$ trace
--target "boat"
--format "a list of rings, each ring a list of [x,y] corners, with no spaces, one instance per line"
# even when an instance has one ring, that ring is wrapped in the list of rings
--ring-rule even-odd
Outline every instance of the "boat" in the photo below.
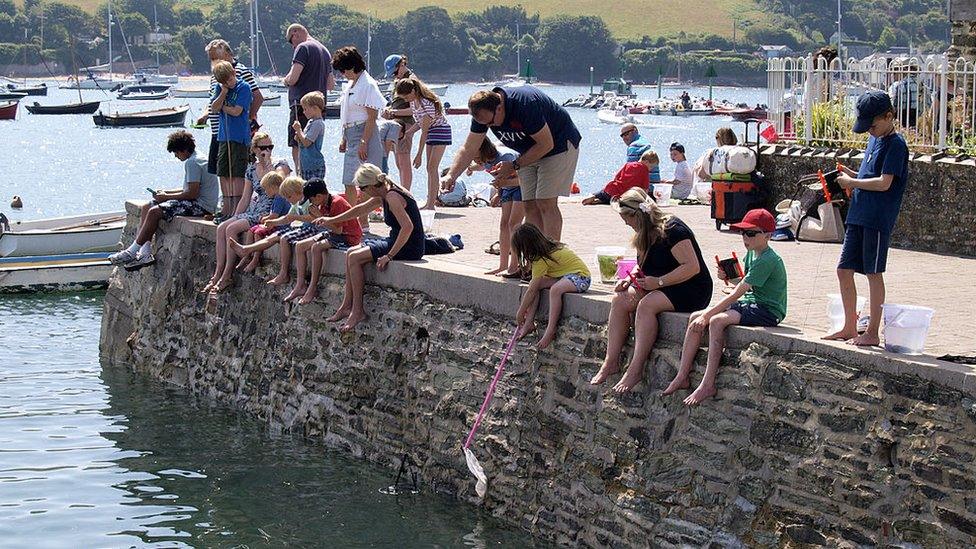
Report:
[[[169,107],[145,111],[127,112],[108,114],[98,111],[93,116],[94,124],[101,127],[161,127],[184,126],[185,117],[190,105],[183,105],[178,107]]]
[[[604,95],[611,92],[618,97],[629,98],[635,98],[638,96],[633,91],[632,86],[632,82],[626,80],[622,78],[608,78],[603,81],[601,91],[599,94]]]
[[[4,102],[0,102],[0,120],[12,120],[16,118],[17,107],[18,105],[18,101],[8,101]]]
[[[170,86],[158,84],[135,84],[126,86],[119,90],[117,97],[121,100],[160,100],[168,97]]]
[[[106,252],[49,255],[37,256],[0,258],[0,294],[32,292],[77,291],[107,288],[109,278],[114,268],[108,259],[111,252]]]
[[[208,88],[175,88],[170,90],[170,96],[176,98],[209,98],[211,94],[211,90]]]
[[[10,223],[0,213],[0,257],[16,257],[112,251],[118,248],[122,230],[125,224],[126,214],[122,211],[116,211]]]
[[[19,93],[24,93],[29,96],[46,96],[48,89],[46,83],[40,83],[42,84],[31,86],[25,84],[21,85],[8,84],[7,87],[8,92]]]
[[[13,92],[9,91],[5,92],[0,91],[0,101],[13,100],[18,101],[22,99],[28,95],[27,93],[19,92]]]
[[[679,106],[665,107],[660,107],[654,106],[648,107],[646,113],[655,115],[664,116],[688,117],[697,116],[708,116],[714,114],[714,109],[708,108],[702,108],[694,107],[690,109],[686,109],[678,105]]]
[[[107,91],[113,91],[133,82],[126,80],[115,80],[108,78],[103,78],[90,75],[85,78],[79,79],[73,76],[69,77],[67,81],[58,87],[62,89],[95,90],[99,89]]]
[[[635,120],[631,114],[622,115],[618,109],[599,109],[597,112],[597,116],[600,122],[605,123],[619,125],[627,123],[634,123]]]
[[[768,118],[768,112],[766,108],[762,107],[756,108],[748,108],[736,109],[729,112],[727,114],[737,121],[743,121],[751,119],[755,119],[764,120]]]
[[[264,97],[264,102],[263,100],[262,106],[280,106],[282,103],[282,95],[269,95]]]
[[[54,105],[41,105],[35,101],[32,105],[25,105],[25,107],[31,114],[42,115],[79,114],[93,114],[99,107],[101,101],[92,101],[90,102],[82,102],[70,104]]]
[[[340,116],[340,104],[337,102],[330,102],[326,104],[326,109],[324,113],[323,117],[327,119],[338,119]]]
[[[470,114],[468,107],[446,107],[444,112],[448,115],[466,115]]]
[[[134,72],[132,76],[133,80],[140,84],[148,84],[171,85],[178,84],[180,78],[176,75],[164,75],[159,73],[159,67],[144,67]]]

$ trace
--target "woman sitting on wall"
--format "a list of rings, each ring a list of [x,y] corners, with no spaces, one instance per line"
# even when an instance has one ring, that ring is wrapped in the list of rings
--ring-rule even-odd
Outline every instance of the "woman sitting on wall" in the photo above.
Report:
[[[343,301],[338,310],[328,320],[332,322],[345,321],[340,328],[341,333],[353,330],[357,324],[366,318],[363,302],[365,279],[364,269],[366,264],[375,262],[378,270],[383,272],[392,260],[419,260],[424,256],[425,238],[420,213],[415,199],[409,192],[396,183],[373,164],[365,163],[356,171],[353,181],[366,200],[338,216],[321,218],[315,223],[328,227],[338,227],[342,222],[363,216],[382,205],[384,221],[390,228],[390,235],[385,239],[370,240],[365,244],[351,248],[346,255],[346,281]]]
[[[658,331],[658,314],[668,311],[689,313],[706,307],[711,300],[712,282],[693,232],[678,218],[663,212],[642,188],[633,188],[624,193],[614,205],[624,223],[637,232],[632,242],[638,253],[638,269],[631,277],[617,283],[608,321],[608,340],[606,356],[601,369],[591,380],[591,384],[601,384],[611,375],[619,371],[621,351],[633,324],[635,334],[634,353],[625,374],[613,388],[617,393],[629,392],[642,378],[644,365],[656,340]]]

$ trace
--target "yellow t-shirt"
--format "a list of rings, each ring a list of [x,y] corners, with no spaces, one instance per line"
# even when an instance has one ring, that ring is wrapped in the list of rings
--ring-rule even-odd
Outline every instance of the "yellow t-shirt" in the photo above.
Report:
[[[590,273],[585,263],[573,252],[567,248],[563,247],[553,252],[550,259],[540,259],[532,262],[532,277],[533,279],[545,276],[553,278],[559,278],[571,274],[579,274],[583,276],[589,277]]]

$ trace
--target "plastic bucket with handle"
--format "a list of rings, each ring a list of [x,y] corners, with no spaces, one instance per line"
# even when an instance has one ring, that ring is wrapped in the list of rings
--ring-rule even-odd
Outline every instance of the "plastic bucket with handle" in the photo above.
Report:
[[[619,280],[623,280],[628,279],[630,273],[633,271],[637,264],[637,259],[628,258],[617,259],[616,266],[617,264],[616,278]]]
[[[829,326],[828,333],[835,333],[843,328],[845,319],[842,299],[840,294],[828,294],[827,314],[829,321]],[[863,309],[866,303],[866,298],[863,296],[857,296],[856,311],[859,314]]]
[[[597,266],[600,273],[600,279],[602,283],[612,284],[617,281],[617,261],[623,258],[627,251],[625,248],[617,246],[600,246],[595,248]]]
[[[905,354],[919,354],[923,352],[926,337],[934,311],[930,308],[917,306],[893,304],[883,304],[884,344],[887,351]]]
[[[658,183],[653,183],[653,197],[658,207],[667,207],[671,205],[670,203],[673,186],[672,184]]]
[[[435,215],[435,210],[420,210],[420,214],[423,227],[425,233],[430,234],[433,230]]]

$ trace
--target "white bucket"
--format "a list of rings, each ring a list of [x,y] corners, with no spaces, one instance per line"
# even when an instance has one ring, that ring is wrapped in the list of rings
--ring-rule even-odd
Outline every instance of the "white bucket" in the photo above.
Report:
[[[433,230],[435,215],[435,210],[420,210],[420,214],[422,222],[422,224],[425,234],[430,234]]]
[[[827,312],[829,323],[828,333],[835,333],[843,328],[845,319],[842,299],[840,294],[828,294]],[[856,313],[859,315],[866,305],[866,298],[858,295],[856,303]]]
[[[886,351],[907,354],[919,354],[923,352],[926,337],[934,311],[930,308],[917,306],[892,304],[883,304],[884,342]]]
[[[615,246],[600,246],[595,248],[597,270],[599,271],[601,282],[610,284],[617,282],[617,260],[623,258],[628,251],[623,247]]]
[[[670,201],[673,186],[672,184],[656,183],[653,186],[653,197],[658,207],[667,207],[671,205]]]
[[[693,196],[698,199],[701,203],[706,205],[710,204],[712,196],[712,186],[711,182],[695,182],[693,188]]]

